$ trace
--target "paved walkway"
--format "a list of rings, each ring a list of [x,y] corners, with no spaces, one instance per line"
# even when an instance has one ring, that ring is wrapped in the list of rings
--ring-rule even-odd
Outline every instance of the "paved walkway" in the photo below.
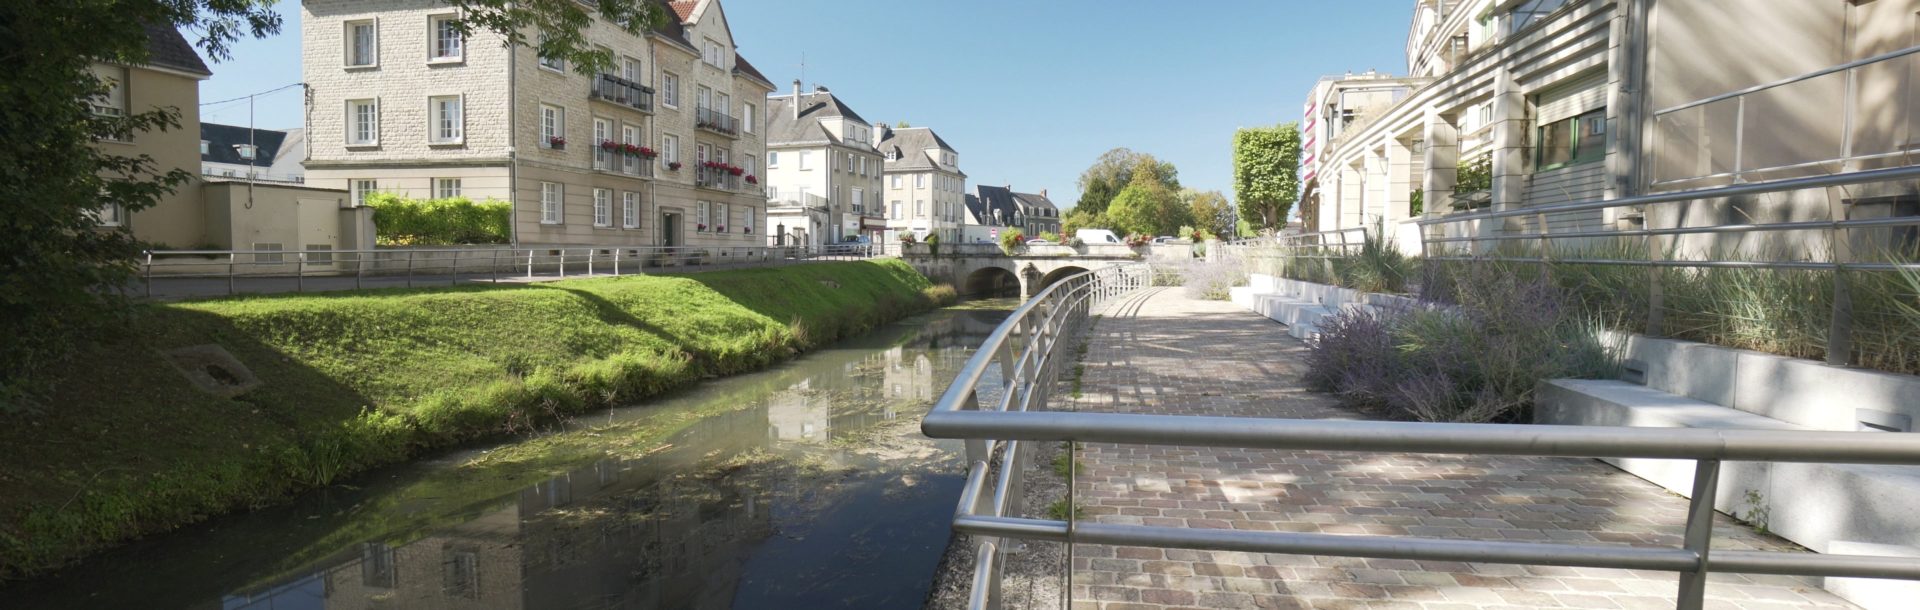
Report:
[[[1086,518],[1102,523],[1501,540],[1677,546],[1681,541],[1686,500],[1597,461],[1583,459],[1360,454],[1088,444],[1082,456],[1087,468],[1075,487]],[[1662,572],[1362,559],[1079,545],[1074,568],[1074,609],[1139,610],[1170,608],[1349,608],[1431,610],[1570,608],[1672,608],[1677,576]],[[1306,393],[1301,382],[1303,344],[1266,319],[1224,302],[1191,300],[1177,289],[1157,291],[1113,304],[1093,330],[1078,408],[1087,411],[1302,418],[1361,418],[1324,395]],[[1769,576],[1713,575],[1707,590],[1708,608],[1771,609],[1851,606],[1819,588],[1813,579]],[[1719,517],[1715,548],[1789,550],[1792,544]]]

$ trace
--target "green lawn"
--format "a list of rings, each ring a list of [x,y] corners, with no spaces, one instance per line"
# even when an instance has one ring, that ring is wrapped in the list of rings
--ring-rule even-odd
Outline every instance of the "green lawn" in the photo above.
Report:
[[[0,433],[0,546],[0,579],[44,572],[99,548],[234,509],[273,503],[295,492],[438,448],[526,429],[567,415],[636,401],[703,378],[758,369],[810,348],[952,300],[952,289],[934,286],[904,263],[869,261],[702,273],[684,276],[634,276],[505,287],[469,287],[261,297],[142,306],[119,337],[87,349],[61,369],[49,407],[37,413],[6,415]],[[264,384],[231,400],[200,392],[162,355],[165,350],[208,344],[223,346]]]

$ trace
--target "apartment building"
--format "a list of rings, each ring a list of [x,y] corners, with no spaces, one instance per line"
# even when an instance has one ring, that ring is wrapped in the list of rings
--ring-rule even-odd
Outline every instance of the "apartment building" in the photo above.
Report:
[[[872,136],[876,129],[830,90],[817,86],[813,92],[802,94],[800,81],[794,80],[790,94],[768,97],[766,179],[770,244],[818,246],[860,237],[882,240],[887,223],[881,215],[883,160]]]
[[[304,182],[304,162],[306,155],[306,143],[303,129],[281,130],[259,129],[203,122],[200,126],[201,175],[209,177],[234,178],[296,184]]]
[[[1375,75],[1319,83],[1305,105],[1302,208],[1309,230],[1353,228],[1384,221],[1403,246],[1417,246],[1419,234],[1410,221],[1487,208],[1508,209],[1912,164],[1917,160],[1916,45],[1920,40],[1920,0],[1719,4],[1664,0],[1422,0],[1416,3],[1406,49],[1410,78],[1391,79],[1391,86],[1410,88],[1383,110],[1369,110],[1332,132],[1335,93],[1383,83]],[[1535,230],[1542,221],[1552,233],[1826,218],[1834,212],[1856,218],[1916,213],[1912,183],[1856,188],[1831,210],[1826,191],[1638,209],[1623,208],[1554,214],[1503,223],[1439,225],[1448,236]],[[1822,250],[1819,235],[1784,233],[1751,235],[1729,233],[1685,242],[1696,248],[1764,248],[1769,240],[1789,239],[1799,249]]]
[[[1332,166],[1329,152],[1345,134],[1357,127],[1364,127],[1392,108],[1412,91],[1431,79],[1416,77],[1399,78],[1370,70],[1364,73],[1322,77],[1310,93],[1300,128],[1302,135],[1300,178],[1302,184],[1300,214],[1306,225],[1317,226],[1316,212],[1321,209],[1320,198],[1324,191],[1318,187],[1318,177]]]
[[[959,168],[957,151],[930,128],[892,128],[877,122],[874,127],[875,146],[885,158],[884,168],[887,238],[890,242],[903,233],[912,233],[918,240],[935,234],[949,243],[961,242],[961,227],[965,206],[966,176]]]
[[[997,187],[979,184],[976,188],[978,195],[966,197],[967,212],[964,216],[967,226],[963,232],[968,236],[976,238],[983,233],[976,226],[1018,228],[1027,236],[1036,237],[1043,233],[1059,233],[1061,224],[1059,210],[1047,196],[1047,189],[1042,189],[1040,193],[1021,193],[1012,191],[1010,185]],[[998,235],[993,230],[983,232],[989,236]]]
[[[752,246],[762,245],[765,201],[758,182],[765,150],[763,100],[775,87],[739,54],[719,0],[656,1],[667,17],[661,25],[636,36],[611,23],[592,23],[585,38],[618,58],[609,73],[582,76],[562,59],[542,56],[534,48],[505,46],[500,36],[489,32],[463,37],[451,24],[455,10],[433,0],[306,0],[303,4],[304,73],[310,88],[308,184],[347,188],[356,202],[376,191],[415,197],[463,197],[512,201],[514,242],[525,245]]]

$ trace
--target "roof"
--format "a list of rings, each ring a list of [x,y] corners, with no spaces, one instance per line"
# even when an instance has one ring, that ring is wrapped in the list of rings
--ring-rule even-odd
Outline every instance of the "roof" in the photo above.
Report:
[[[924,151],[935,148],[949,152],[958,152],[942,139],[931,128],[883,128],[884,132],[877,147],[883,154],[892,153],[893,159],[886,161],[885,169],[890,171],[925,170],[943,169]]]
[[[986,207],[980,198],[972,194],[964,194],[964,204],[972,220],[971,224],[980,225],[995,225],[996,223],[986,215]]]
[[[201,155],[204,162],[272,167],[288,135],[286,131],[259,129],[203,122],[200,129],[200,139],[208,142],[208,151]],[[257,147],[254,159],[250,162],[242,158],[236,146],[250,144],[250,131],[253,144]]]
[[[673,0],[667,3],[670,10],[683,22],[690,20],[698,4],[698,0]]]
[[[659,19],[653,29],[654,33],[668,40],[679,44],[698,53],[697,49],[687,37],[684,23],[690,13],[697,2],[671,2],[667,0],[654,0],[665,13],[679,16],[675,19]],[[684,9],[680,8],[680,4],[687,5]],[[682,14],[683,9],[687,14]]]
[[[145,26],[148,42],[148,65],[201,75],[210,76],[212,73],[193,47],[174,27],[150,24]]]
[[[736,51],[734,55],[736,61],[734,69],[735,73],[759,80],[770,88],[777,88],[770,80],[759,71],[743,56]]]
[[[1019,210],[1012,193],[1009,188],[983,185],[977,185],[977,189],[982,207],[991,212],[991,220],[982,224],[999,225],[1009,225],[1017,216]]]
[[[820,124],[822,120],[836,117],[866,125],[866,120],[859,115],[831,92],[817,90],[810,93],[799,94],[801,108],[798,119],[793,118],[792,107],[795,95],[768,97],[768,129],[767,140],[768,144],[807,142],[838,142],[839,138],[831,136]]]
[[[1034,208],[1058,210],[1058,207],[1045,196],[1041,194],[1023,193],[1013,193],[1014,198],[1023,204]]]

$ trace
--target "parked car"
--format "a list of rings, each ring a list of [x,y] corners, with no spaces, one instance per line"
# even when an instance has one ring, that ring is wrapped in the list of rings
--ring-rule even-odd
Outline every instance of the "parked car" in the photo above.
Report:
[[[1169,244],[1176,243],[1180,241],[1178,238],[1171,236],[1161,236],[1159,237],[1155,237],[1152,241],[1153,244]]]
[[[1034,238],[1036,239],[1031,239],[1026,242],[1027,245],[1051,245],[1054,243],[1044,239]]]
[[[1123,240],[1110,230],[1102,229],[1078,229],[1074,236],[1086,243],[1093,244],[1118,244],[1123,243]]]

